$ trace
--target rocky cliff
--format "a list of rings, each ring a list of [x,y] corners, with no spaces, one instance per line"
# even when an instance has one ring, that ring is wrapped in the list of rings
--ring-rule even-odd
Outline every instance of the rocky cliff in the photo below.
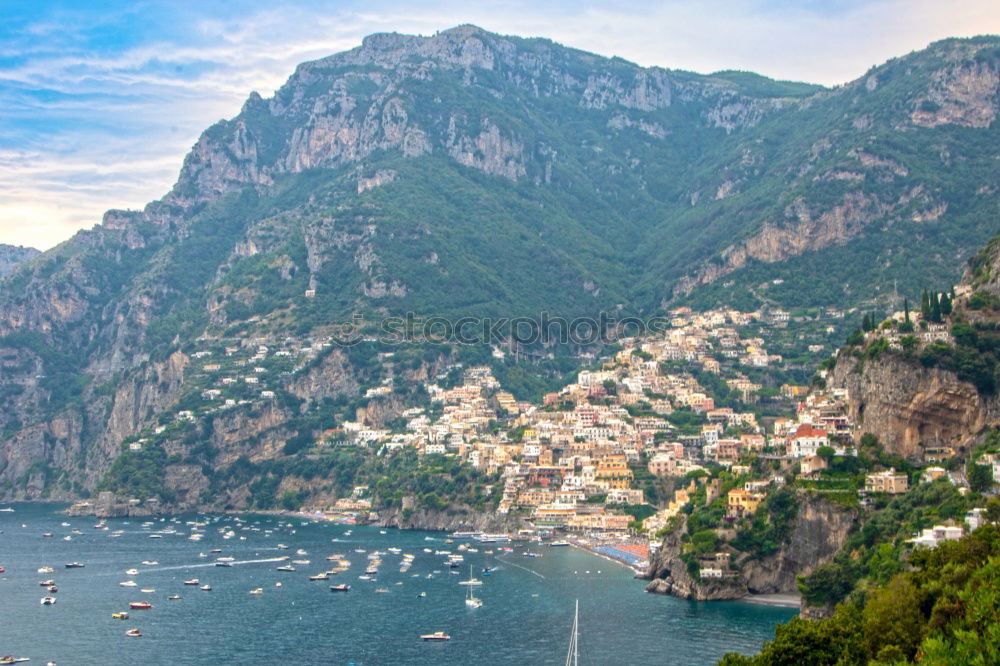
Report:
[[[0,244],[0,279],[14,271],[17,266],[23,262],[38,256],[41,252],[33,248],[18,246]]]
[[[692,600],[721,600],[742,598],[750,594],[797,594],[796,578],[800,575],[807,575],[821,565],[831,560],[846,540],[849,532],[856,519],[855,514],[817,498],[801,495],[799,509],[787,538],[775,554],[755,560],[737,555],[733,560],[735,574],[721,579],[698,579],[689,573],[685,562],[681,558],[685,543],[681,536],[687,531],[683,522],[672,532],[666,535],[659,549],[652,558],[644,577],[651,580],[646,589],[650,592],[672,595]]]
[[[848,389],[848,415],[861,431],[875,435],[888,452],[912,459],[922,459],[923,445],[948,446],[959,452],[966,451],[985,427],[1000,424],[1000,404],[995,396],[983,395],[969,382],[960,380],[955,372],[935,367],[924,367],[916,358],[890,355],[862,362],[849,353],[841,352],[833,371],[829,385]]]

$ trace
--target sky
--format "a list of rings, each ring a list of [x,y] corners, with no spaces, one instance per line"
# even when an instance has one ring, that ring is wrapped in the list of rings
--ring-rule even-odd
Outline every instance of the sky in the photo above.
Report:
[[[365,35],[380,31],[427,35],[466,22],[500,34],[546,37],[569,46],[638,63],[708,73],[725,69],[751,70],[774,78],[838,85],[861,76],[868,68],[943,38],[1000,33],[1000,3],[989,0],[670,0],[647,2],[572,0],[509,2],[362,0],[145,0],[130,2],[93,0],[0,0],[0,221],[0,242],[48,249],[100,221],[105,209],[138,208],[164,195],[174,183],[184,156],[204,129],[218,120],[236,115],[251,90],[269,98],[299,63],[358,46]]]

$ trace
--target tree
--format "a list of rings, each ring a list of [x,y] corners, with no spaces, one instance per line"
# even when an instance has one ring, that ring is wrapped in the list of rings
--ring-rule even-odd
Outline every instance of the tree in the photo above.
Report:
[[[940,304],[940,308],[941,314],[946,316],[951,314],[953,310],[953,305],[952,300],[949,296],[947,292],[941,295]]]
[[[876,591],[869,599],[863,612],[864,640],[869,654],[877,657],[880,661],[891,655],[893,662],[901,657],[907,659],[912,658],[921,640],[924,626],[924,618],[920,609],[920,593],[907,575],[903,574],[894,577],[887,586]]]
[[[990,466],[979,464],[975,461],[970,461],[967,470],[967,474],[970,487],[973,491],[981,493],[990,489],[993,485],[992,470]]]
[[[835,449],[830,446],[826,445],[824,446],[820,446],[817,450],[817,455],[824,459],[829,463],[831,462],[835,454]]]

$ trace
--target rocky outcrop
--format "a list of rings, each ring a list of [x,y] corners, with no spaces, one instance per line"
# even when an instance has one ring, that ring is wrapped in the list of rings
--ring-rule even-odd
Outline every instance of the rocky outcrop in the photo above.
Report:
[[[705,601],[743,598],[749,594],[797,594],[797,575],[807,575],[826,562],[830,561],[846,540],[848,533],[856,519],[854,513],[835,506],[821,499],[803,494],[800,498],[799,509],[786,541],[774,555],[758,559],[735,558],[735,574],[721,579],[696,579],[689,574],[686,563],[680,558],[684,544],[681,537],[686,531],[686,522],[665,537],[643,577],[651,580],[646,589],[650,592],[673,595],[681,598]]]
[[[831,386],[848,389],[849,418],[863,431],[875,435],[888,452],[913,459],[922,459],[922,445],[950,446],[957,451],[965,450],[986,426],[1000,423],[1000,405],[995,397],[982,396],[972,384],[959,380],[954,372],[935,367],[927,369],[915,359],[887,353],[875,360],[867,359],[862,363],[847,350],[840,353],[829,382]]]
[[[0,244],[0,279],[11,273],[21,263],[37,256],[42,253],[40,251],[29,247]]]

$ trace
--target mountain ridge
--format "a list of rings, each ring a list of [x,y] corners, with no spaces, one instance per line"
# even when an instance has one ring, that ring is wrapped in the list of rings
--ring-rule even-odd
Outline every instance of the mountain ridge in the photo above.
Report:
[[[215,124],[194,144],[170,193],[139,211],[108,211],[100,224],[22,266],[0,284],[0,348],[12,369],[0,384],[0,434],[18,459],[0,478],[23,489],[25,472],[38,464],[69,473],[84,459],[83,486],[92,487],[121,443],[179,397],[189,351],[199,338],[322,335],[359,312],[373,322],[388,314],[503,316],[538,314],[652,314],[674,303],[848,307],[887,296],[885,286],[896,276],[904,293],[928,279],[943,280],[995,231],[997,107],[1000,38],[949,40],[875,68],[851,84],[802,96],[773,97],[787,83],[641,67],[537,40],[506,38],[465,26],[427,38],[388,34],[371,36],[356,49],[301,65],[269,101],[252,93],[236,118]]]

